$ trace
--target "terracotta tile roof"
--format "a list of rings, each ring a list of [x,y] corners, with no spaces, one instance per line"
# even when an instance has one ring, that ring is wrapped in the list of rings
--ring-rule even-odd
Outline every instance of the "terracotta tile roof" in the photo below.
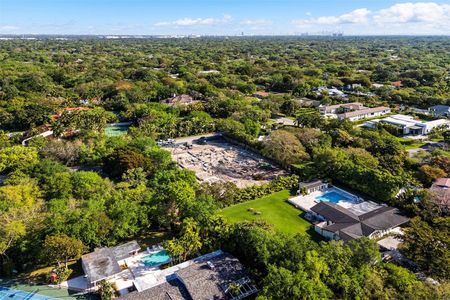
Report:
[[[262,91],[258,91],[253,94],[255,96],[266,97],[270,95],[270,93],[268,92]]]

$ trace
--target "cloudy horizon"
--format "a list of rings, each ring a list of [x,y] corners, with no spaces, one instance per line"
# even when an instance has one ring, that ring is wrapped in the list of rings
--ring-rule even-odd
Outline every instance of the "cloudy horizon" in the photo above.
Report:
[[[242,33],[249,35],[293,35],[305,33],[318,34],[325,32],[341,32],[347,35],[450,35],[450,3],[435,1],[356,1],[344,0],[333,4],[328,1],[318,0],[313,3],[302,3],[291,0],[249,0],[245,1],[229,0],[201,0],[188,2],[181,0],[157,1],[148,2],[140,0],[123,1],[91,0],[72,0],[61,2],[54,0],[31,1],[27,0],[0,0],[0,34],[15,34],[130,35],[238,35]]]

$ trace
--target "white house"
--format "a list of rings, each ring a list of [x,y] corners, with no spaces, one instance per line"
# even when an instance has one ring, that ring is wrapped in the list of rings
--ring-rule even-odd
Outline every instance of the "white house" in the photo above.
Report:
[[[373,120],[365,123],[365,127],[376,127],[378,123],[387,123],[399,127],[401,131],[402,135],[422,135],[430,133],[431,130],[438,127],[443,127],[450,128],[450,120],[442,119],[435,120],[426,122],[419,120],[415,120],[413,116],[397,114],[397,115],[390,116],[383,119]]]

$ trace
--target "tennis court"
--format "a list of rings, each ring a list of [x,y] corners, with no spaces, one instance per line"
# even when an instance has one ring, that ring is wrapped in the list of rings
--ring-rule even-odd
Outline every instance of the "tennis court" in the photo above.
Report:
[[[5,299],[24,300],[22,299],[31,300],[50,300],[57,299],[47,296],[41,295],[38,293],[40,289],[36,289],[36,291],[30,292],[22,291],[0,286],[0,298],[1,300]]]

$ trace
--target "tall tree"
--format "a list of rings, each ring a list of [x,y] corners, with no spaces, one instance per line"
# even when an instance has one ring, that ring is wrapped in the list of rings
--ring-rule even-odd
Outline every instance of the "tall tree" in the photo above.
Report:
[[[67,270],[68,264],[69,259],[80,259],[83,249],[83,243],[79,240],[75,238],[70,237],[64,234],[60,234],[56,235],[51,235],[46,237],[43,246],[43,254],[46,260],[51,263],[56,262],[59,268],[62,262]]]

